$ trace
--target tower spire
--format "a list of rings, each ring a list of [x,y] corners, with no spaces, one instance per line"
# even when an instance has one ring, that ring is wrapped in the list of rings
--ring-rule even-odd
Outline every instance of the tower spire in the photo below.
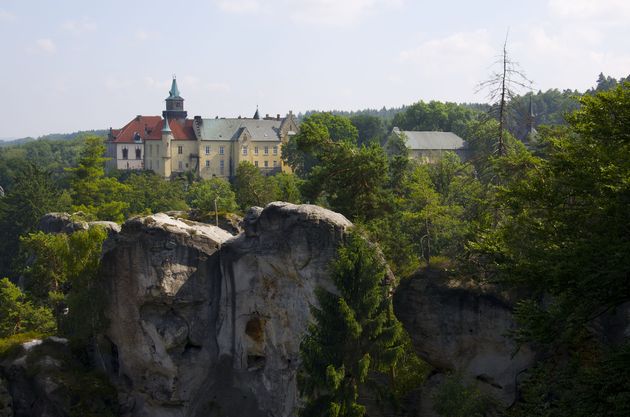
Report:
[[[162,129],[162,132],[171,132],[171,130],[169,124],[168,117],[165,113],[164,118],[164,125]]]
[[[173,73],[173,76],[171,88],[169,92],[169,98],[176,98],[180,97],[180,92],[179,92],[176,80],[176,77]]]

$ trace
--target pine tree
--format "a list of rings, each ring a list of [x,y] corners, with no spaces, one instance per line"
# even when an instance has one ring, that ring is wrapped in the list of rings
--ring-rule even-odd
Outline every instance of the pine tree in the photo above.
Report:
[[[338,290],[338,295],[319,288],[317,292],[319,307],[313,309],[314,322],[310,327],[301,345],[302,368],[298,378],[301,393],[307,402],[300,412],[300,416],[360,417],[365,415],[366,407],[358,402],[360,389],[376,383],[376,376],[388,374],[393,377],[396,363],[402,352],[402,327],[393,315],[386,268],[380,256],[360,235],[352,234],[338,252],[338,257],[331,265],[332,279]]]

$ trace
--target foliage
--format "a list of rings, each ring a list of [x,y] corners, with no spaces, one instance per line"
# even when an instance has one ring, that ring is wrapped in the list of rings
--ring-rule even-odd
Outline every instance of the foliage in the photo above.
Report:
[[[350,117],[349,119],[356,128],[358,132],[358,138],[357,143],[359,146],[363,145],[367,146],[373,143],[380,144],[384,142],[387,133],[385,125],[382,119],[378,117],[366,114],[358,114]]]
[[[48,335],[37,332],[26,332],[24,333],[20,333],[10,336],[4,338],[0,338],[0,359],[11,356],[19,349],[23,343],[31,341],[35,339],[39,339],[43,338]]]
[[[630,262],[630,139],[630,82],[613,90],[580,98],[581,108],[567,118],[568,129],[548,130],[542,140],[546,146],[544,155],[534,156],[523,152],[504,157],[496,167],[504,178],[510,178],[497,191],[497,227],[482,234],[470,245],[473,260],[481,265],[485,275],[511,288],[525,290],[528,295],[517,304],[515,315],[519,325],[512,335],[520,342],[532,343],[552,358],[541,366],[530,378],[523,415],[563,416],[568,415],[604,415],[623,415],[630,406],[627,384],[607,383],[605,379],[614,375],[627,378],[627,346],[616,352],[593,334],[593,320],[630,301],[628,266]]]
[[[48,304],[55,309],[61,333],[77,341],[84,342],[88,340],[104,325],[102,289],[98,280],[98,273],[102,244],[107,236],[106,231],[99,227],[92,227],[87,230],[75,232],[69,235],[63,234],[46,234],[42,232],[34,233],[22,238],[22,243],[25,249],[31,256],[31,262],[23,270],[27,292],[40,304]],[[64,307],[68,307],[68,313],[64,314]]]
[[[593,96],[584,96],[581,100],[582,108],[569,118],[571,131],[568,135],[548,138],[550,149],[546,159],[529,157],[525,160],[516,155],[506,161],[525,167],[511,182],[500,190],[499,200],[506,217],[497,229],[483,238],[477,248],[492,255],[498,265],[501,279],[526,287],[539,296],[546,294],[551,297],[545,304],[534,298],[521,306],[521,317],[530,323],[520,330],[522,338],[529,339],[535,335],[539,342],[559,339],[564,335],[577,332],[602,309],[610,308],[630,299],[630,288],[627,278],[627,266],[630,262],[630,234],[624,225],[630,224],[627,208],[630,200],[630,100],[630,84],[623,88]],[[541,320],[532,322],[533,315],[537,310]]]
[[[34,332],[46,334],[51,333],[55,330],[55,324],[51,310],[45,307],[39,307],[30,302],[21,290],[6,278],[0,280],[0,338],[5,338],[14,336],[21,333]]]
[[[261,173],[259,169],[249,162],[245,161],[240,163],[236,171],[234,183],[234,187],[236,195],[236,200],[239,206],[244,210],[250,207],[255,206],[263,207],[270,202],[275,201],[278,197],[280,193],[277,182],[270,177],[266,177]]]
[[[291,137],[287,145],[283,146],[282,151],[282,158],[300,178],[305,178],[319,162],[319,157],[324,150],[323,147],[330,143],[345,142],[356,146],[359,134],[356,127],[347,118],[340,116],[335,116],[329,113],[315,113],[304,119],[300,126],[300,130],[298,134]]]
[[[351,234],[345,245],[338,249],[338,256],[331,266],[331,275],[339,294],[331,293],[322,288],[317,289],[318,307],[313,307],[314,320],[301,344],[302,369],[298,377],[300,390],[306,401],[305,407],[300,412],[300,416],[365,416],[365,407],[358,403],[359,388],[378,385],[376,375],[390,373],[392,376],[402,353],[402,327],[393,315],[385,266],[377,253],[360,235]]]
[[[191,207],[206,212],[215,211],[215,202],[217,211],[226,212],[233,212],[237,209],[236,196],[232,190],[229,183],[225,180],[220,178],[213,178],[208,180],[202,180],[192,185],[188,191],[187,196],[187,201]]]
[[[66,209],[62,203],[60,191],[51,180],[49,172],[43,171],[33,164],[26,163],[17,169],[14,175],[14,187],[8,192],[4,198],[0,198],[0,234],[3,238],[0,242],[0,273],[7,275],[12,274],[11,263],[19,242],[19,236],[32,231],[44,214],[53,211]]]
[[[465,134],[467,125],[474,117],[476,112],[466,106],[448,102],[431,101],[427,103],[419,101],[398,114],[393,118],[392,125],[404,131],[442,131],[453,132],[461,136]]]
[[[284,173],[280,173],[268,178],[272,181],[274,181],[277,187],[278,193],[276,200],[297,204],[301,203],[302,199],[300,189],[303,183],[298,177],[292,174]]]
[[[127,214],[148,214],[176,210],[185,210],[188,208],[185,201],[185,196],[184,185],[182,181],[176,180],[169,181],[149,171],[135,173],[133,171],[123,183],[129,188],[124,197],[128,205]]]
[[[85,139],[85,145],[81,152],[77,167],[67,168],[74,211],[81,211],[100,220],[109,220],[119,222],[124,221],[124,214],[129,207],[129,203],[125,202],[127,196],[131,188],[121,183],[115,178],[105,177],[104,170],[104,160],[103,156],[105,149],[101,138],[92,136]]]
[[[489,397],[481,393],[478,388],[471,385],[465,385],[457,375],[449,375],[440,386],[437,393],[433,397],[435,411],[442,417],[485,417],[494,406],[494,401]]]
[[[303,191],[306,198],[315,201],[323,195],[329,203],[330,208],[343,214],[352,219],[371,219],[379,216],[385,199],[384,188],[387,183],[387,159],[381,147],[374,144],[367,147],[358,148],[347,142],[336,143],[332,142],[327,145],[328,151],[318,153],[320,164],[314,167],[304,184]]]
[[[566,363],[558,363],[556,359],[543,361],[534,368],[522,388],[522,400],[508,413],[508,417],[526,417],[530,416],[563,417],[567,416],[582,417],[598,416],[619,417],[630,415],[630,345],[626,343],[621,346],[604,352],[591,353],[586,361],[584,355],[573,354]]]

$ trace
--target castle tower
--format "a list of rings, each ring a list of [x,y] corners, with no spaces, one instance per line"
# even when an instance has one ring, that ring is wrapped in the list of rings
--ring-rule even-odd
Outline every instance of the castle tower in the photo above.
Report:
[[[172,84],[169,95],[166,99],[166,110],[162,113],[164,118],[168,118],[170,120],[185,120],[187,116],[187,112],[184,109],[184,99],[180,95],[175,77],[173,77]]]
[[[161,133],[162,138],[161,143],[161,156],[162,162],[160,166],[159,172],[163,177],[168,178],[170,177],[172,172],[171,165],[171,151],[173,136],[173,134],[170,128],[168,117],[165,116],[164,123]]]

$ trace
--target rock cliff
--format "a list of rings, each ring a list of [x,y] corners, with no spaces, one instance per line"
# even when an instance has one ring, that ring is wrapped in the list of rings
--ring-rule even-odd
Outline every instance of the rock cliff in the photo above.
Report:
[[[418,355],[434,367],[435,371],[427,383],[423,393],[422,415],[433,415],[431,400],[431,394],[439,385],[445,374],[452,372],[459,374],[468,385],[472,383],[507,407],[516,400],[519,376],[534,363],[535,354],[525,346],[518,347],[510,338],[508,333],[515,328],[510,300],[495,290],[464,283],[450,278],[446,272],[425,269],[404,282],[398,287],[394,299],[395,313],[409,333]]]
[[[314,289],[319,285],[333,289],[327,277],[327,267],[351,223],[341,215],[315,206],[272,203],[264,209],[252,208],[243,221],[244,232],[235,237],[216,227],[172,218],[162,214],[128,220],[120,233],[110,239],[103,260],[104,281],[108,283],[109,302],[107,312],[110,324],[105,336],[109,343],[106,366],[123,395],[123,413],[133,417],[216,416],[295,416],[298,403],[296,383],[299,344],[310,317],[310,305],[315,303]]]

